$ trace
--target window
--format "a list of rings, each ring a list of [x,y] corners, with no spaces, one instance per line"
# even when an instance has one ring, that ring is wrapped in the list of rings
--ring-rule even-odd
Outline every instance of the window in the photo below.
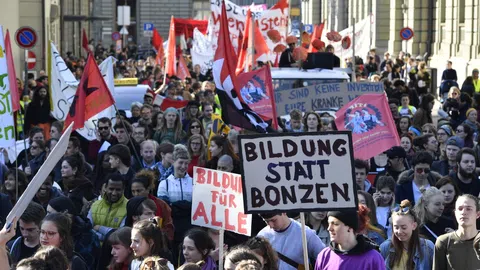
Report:
[[[210,1],[206,0],[194,0],[193,3],[193,11],[192,15],[193,19],[200,20],[208,19],[210,15],[211,12]]]

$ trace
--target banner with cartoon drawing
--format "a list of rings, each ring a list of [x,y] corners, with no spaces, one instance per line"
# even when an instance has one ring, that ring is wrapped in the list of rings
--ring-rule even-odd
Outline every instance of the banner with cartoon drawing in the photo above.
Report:
[[[383,152],[394,146],[400,145],[400,140],[396,128],[388,103],[387,98],[385,94],[366,94],[356,98],[341,108],[336,114],[337,117],[335,121],[338,130],[348,130],[352,132],[353,145],[355,158],[367,160],[374,156]]]
[[[239,74],[237,78],[239,83],[242,87],[240,93],[243,100],[251,109],[260,115],[267,117],[268,119],[272,119],[272,125],[276,130],[278,127],[276,109],[275,101],[273,91],[272,81],[270,68],[268,65],[259,69],[249,72]]]

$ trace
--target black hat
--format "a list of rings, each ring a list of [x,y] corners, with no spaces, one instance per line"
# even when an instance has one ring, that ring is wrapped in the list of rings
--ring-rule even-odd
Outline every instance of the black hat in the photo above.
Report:
[[[73,202],[70,198],[64,196],[60,196],[51,200],[48,203],[55,211],[63,213],[65,212],[74,216],[78,214],[75,206]]]
[[[137,209],[147,198],[148,197],[140,196],[136,196],[128,200],[126,207],[127,213],[127,214],[125,222],[125,226],[133,227],[133,220],[132,218],[134,214]]]
[[[396,158],[406,158],[406,152],[402,147],[398,146],[394,146],[392,147],[386,151],[387,157],[391,159]]]
[[[200,107],[200,103],[198,101],[192,100],[188,102],[187,107],[192,106]]]
[[[346,210],[336,211],[329,211],[327,215],[329,217],[331,216],[336,218],[343,222],[345,225],[351,227],[355,232],[357,231],[359,226],[358,215],[357,211],[354,209],[344,209]]]

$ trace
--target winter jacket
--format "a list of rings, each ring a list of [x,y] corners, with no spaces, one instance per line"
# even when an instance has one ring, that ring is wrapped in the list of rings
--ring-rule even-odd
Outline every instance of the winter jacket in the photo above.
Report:
[[[415,204],[412,183],[414,176],[414,170],[410,169],[400,174],[397,183],[395,190],[395,200],[396,204],[400,204],[401,201],[407,199],[414,205]],[[427,178],[430,186],[435,186],[435,184],[442,176],[438,173],[434,171],[430,171]]]
[[[98,237],[93,230],[92,224],[86,218],[79,216],[74,216],[73,218],[71,232],[72,237],[74,240],[74,251],[80,255],[84,260],[87,265],[88,269],[95,269],[100,249],[100,241]]]

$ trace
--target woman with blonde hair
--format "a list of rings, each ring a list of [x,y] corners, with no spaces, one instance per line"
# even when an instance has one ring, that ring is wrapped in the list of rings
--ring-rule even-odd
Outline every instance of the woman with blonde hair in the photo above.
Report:
[[[187,145],[188,151],[190,155],[191,159],[191,161],[189,164],[188,169],[187,171],[190,176],[193,176],[193,169],[195,166],[202,167],[206,165],[207,159],[207,147],[205,142],[205,138],[200,134],[195,134],[188,138]]]
[[[420,228],[420,234],[430,241],[435,242],[440,235],[453,231],[457,227],[452,220],[442,215],[445,207],[445,198],[443,193],[435,187],[428,187],[423,193],[419,201],[415,205],[414,210],[418,218],[418,224]]]

